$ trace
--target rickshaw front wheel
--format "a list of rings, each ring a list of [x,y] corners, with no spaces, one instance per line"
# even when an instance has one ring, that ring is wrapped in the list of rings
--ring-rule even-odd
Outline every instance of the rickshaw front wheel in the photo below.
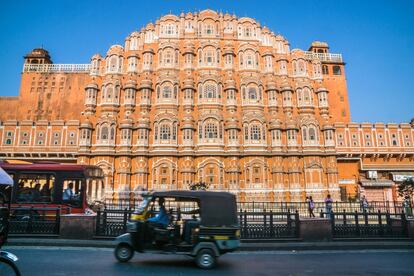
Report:
[[[134,250],[133,249],[130,245],[125,243],[120,243],[122,244],[118,244],[114,252],[116,259],[120,262],[127,262],[132,258],[134,254]]]
[[[217,260],[213,250],[209,249],[201,249],[197,254],[195,260],[196,263],[199,268],[205,269],[209,269],[213,268],[216,264]]]

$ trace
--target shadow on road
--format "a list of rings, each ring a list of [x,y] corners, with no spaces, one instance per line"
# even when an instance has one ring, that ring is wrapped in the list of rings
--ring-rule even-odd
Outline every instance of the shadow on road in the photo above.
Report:
[[[147,259],[148,257],[144,260],[139,260],[139,256],[135,258],[137,259],[133,259],[127,263],[118,263],[117,266],[127,266],[131,268],[137,268],[139,267],[144,268],[149,268],[153,267],[154,268],[159,267],[175,269],[180,269],[180,271],[185,270],[193,270],[202,272],[203,270],[199,269],[192,258],[183,256],[183,258],[158,259],[155,255],[153,259]],[[225,270],[231,270],[233,265],[229,262],[227,262],[221,258],[219,258],[215,270],[219,269],[222,273],[224,269]]]

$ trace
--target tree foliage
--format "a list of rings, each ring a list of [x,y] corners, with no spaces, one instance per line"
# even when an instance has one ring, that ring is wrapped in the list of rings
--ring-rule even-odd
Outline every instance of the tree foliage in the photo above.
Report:
[[[209,188],[209,184],[205,182],[197,182],[195,183],[190,183],[189,185],[189,189],[192,190],[207,190]]]
[[[414,178],[409,178],[405,180],[398,186],[398,192],[400,196],[405,197],[407,196],[411,198],[414,194]]]

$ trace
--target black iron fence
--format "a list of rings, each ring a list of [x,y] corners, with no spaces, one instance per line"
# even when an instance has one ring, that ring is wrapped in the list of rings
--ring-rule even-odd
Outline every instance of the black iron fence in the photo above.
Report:
[[[48,207],[15,207],[17,208],[12,208],[11,213],[9,228],[9,233],[12,235],[59,235],[60,219],[61,213],[70,213],[69,209],[54,208]]]
[[[240,210],[239,215],[239,221],[241,233],[241,239],[246,241],[251,240],[264,240],[287,239],[291,239],[298,238],[299,232],[299,212],[290,213],[292,212],[275,212],[271,211],[257,212],[253,212]]]
[[[252,212],[258,212],[269,211],[282,213],[299,211],[298,212],[300,216],[308,216],[308,202],[238,202],[238,211],[240,209]],[[360,202],[338,202],[333,202],[332,209],[333,212],[341,212],[344,210],[348,212],[356,212],[354,211],[362,212],[365,210],[368,212],[375,212],[379,210],[382,212],[399,213],[403,212],[402,202],[396,201],[372,201],[367,204],[369,206],[363,207]],[[142,200],[136,199],[125,200],[115,199],[110,200],[106,200],[102,205],[102,207],[108,210],[122,210],[126,209],[135,210]],[[314,212],[325,211],[325,202],[314,202],[315,207]]]
[[[126,232],[126,224],[131,215],[133,211],[130,209],[126,208],[122,210],[110,210],[112,209],[99,210],[97,211],[96,224],[96,230],[95,232],[97,236],[114,237],[122,234]]]
[[[240,210],[238,214],[242,240],[264,240],[287,239],[291,239],[298,238],[299,215],[298,212],[275,212],[271,211],[257,212],[252,212],[244,210]],[[113,237],[126,233],[126,224],[133,211],[127,208],[123,210],[112,210],[110,209],[98,210],[97,214],[96,229],[96,236]]]
[[[336,238],[401,238],[408,237],[408,232],[407,219],[405,213],[395,213],[383,212],[379,210],[376,212],[370,212],[366,210],[362,212],[354,211],[356,212],[348,212],[344,210],[341,212],[335,212],[329,213],[323,212],[319,213],[321,217],[326,217],[331,219],[333,237]]]
[[[356,212],[354,211],[362,212],[365,210],[369,212],[375,212],[379,210],[382,212],[399,213],[403,212],[402,202],[392,201],[375,201],[369,202],[368,206],[363,207],[360,202],[341,202],[333,202],[332,207],[332,212],[341,212],[344,210],[348,212]],[[300,216],[309,216],[308,206],[308,202],[238,202],[238,209],[253,211],[271,210],[275,212],[293,212],[298,211]],[[325,202],[314,202],[314,211],[316,212],[325,211]]]

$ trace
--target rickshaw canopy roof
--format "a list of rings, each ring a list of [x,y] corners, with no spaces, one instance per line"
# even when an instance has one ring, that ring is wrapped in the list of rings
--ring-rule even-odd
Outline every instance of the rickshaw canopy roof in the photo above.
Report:
[[[195,200],[200,203],[200,207],[201,225],[209,227],[212,226],[238,226],[237,211],[236,198],[233,194],[226,192],[198,191],[178,191],[169,191],[155,192],[151,195],[154,197],[173,198],[184,201]]]
[[[0,167],[0,185],[6,185],[13,186],[14,182],[12,178]]]

